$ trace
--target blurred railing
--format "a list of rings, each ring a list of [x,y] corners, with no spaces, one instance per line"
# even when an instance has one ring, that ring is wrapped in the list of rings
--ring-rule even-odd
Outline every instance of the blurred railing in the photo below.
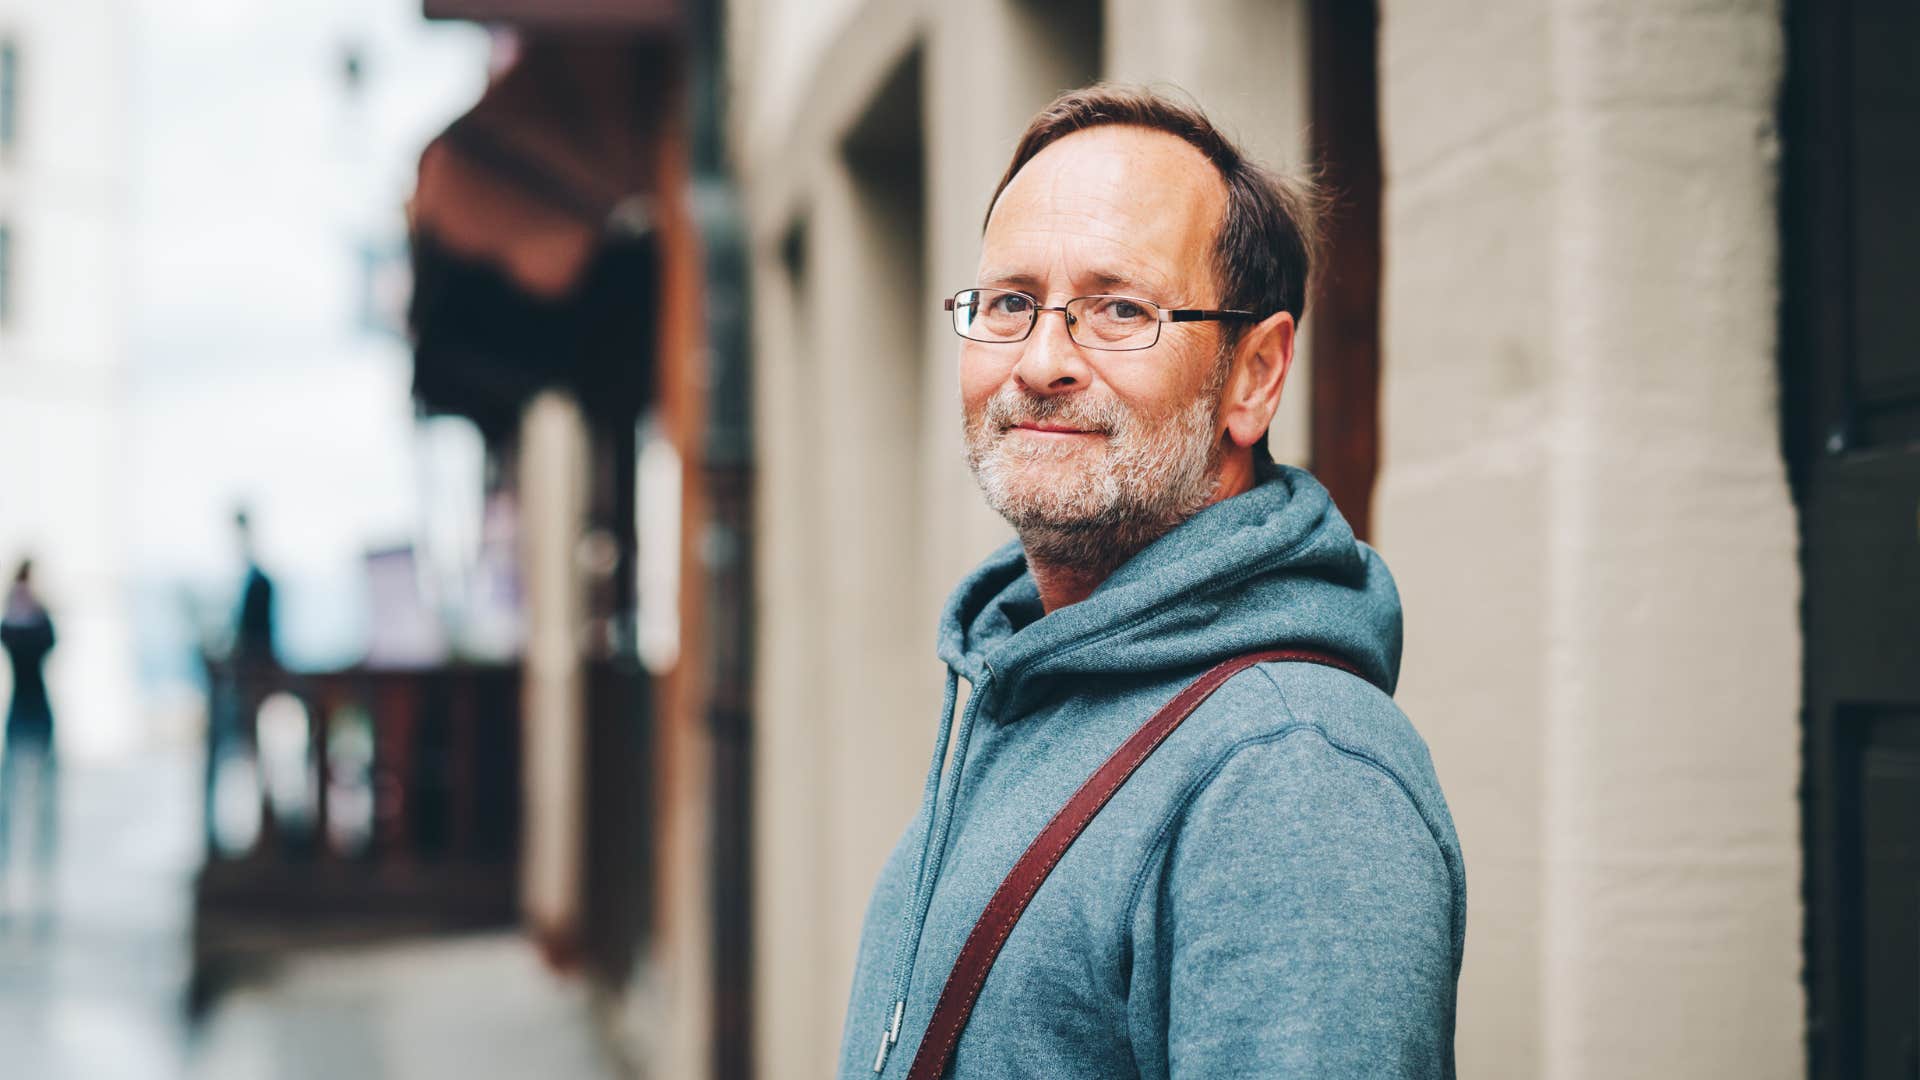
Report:
[[[351,669],[319,674],[287,673],[268,663],[210,662],[205,815],[206,859],[195,886],[194,1005],[201,1008],[227,979],[289,948],[511,924],[516,920],[521,787],[520,673],[518,667],[461,665],[424,670]]]

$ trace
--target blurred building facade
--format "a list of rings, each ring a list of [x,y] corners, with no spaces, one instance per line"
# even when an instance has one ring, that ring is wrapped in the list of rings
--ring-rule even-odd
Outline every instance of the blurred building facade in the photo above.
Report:
[[[1917,238],[1912,131],[1920,102],[1908,57],[1920,28],[1898,4],[1704,4],[1378,3],[1228,0],[921,3],[742,0],[731,13],[732,145],[750,220],[757,456],[753,1030],[757,1076],[819,1076],[832,1068],[867,891],[914,808],[940,694],[933,621],[950,587],[1009,532],[983,505],[963,465],[952,340],[936,298],[972,282],[984,204],[1027,120],[1058,91],[1104,78],[1185,89],[1257,157],[1289,169],[1319,167],[1337,198],[1329,276],[1273,435],[1276,456],[1314,467],[1396,572],[1408,616],[1400,702],[1429,741],[1467,853],[1471,901],[1459,1020],[1460,1073],[1483,1077],[1910,1075],[1914,1019],[1917,638],[1920,338],[1886,314],[1917,282],[1885,237]]]
[[[683,446],[700,433],[687,381],[699,266],[687,227],[683,19],[670,5],[430,2],[427,17],[482,21],[497,27],[496,74],[485,95],[426,148],[411,209],[416,400],[427,410],[469,416],[485,431],[495,490],[517,505],[526,626],[520,705],[525,803],[520,895],[527,923],[556,966],[583,969],[610,989],[620,989],[633,971],[652,900],[653,838],[677,817],[654,798],[653,761],[678,762],[686,682],[671,661],[701,654],[693,648],[658,664],[662,678],[649,686],[640,669],[639,546],[643,537],[675,557],[687,547],[657,524],[696,520],[672,505],[644,528],[636,508],[660,505],[659,492],[641,492],[641,454],[698,462]],[[647,602],[677,609],[680,597],[651,595]],[[674,482],[671,499],[700,487]]]
[[[697,266],[687,239],[682,20],[658,5],[477,4],[429,0],[410,15],[484,23],[490,31],[489,79],[463,114],[426,142],[406,211],[412,275],[404,327],[412,346],[412,405],[425,417],[469,420],[483,442],[483,498],[466,507],[481,538],[471,585],[499,627],[476,626],[472,603],[417,611],[432,593],[410,546],[368,553],[376,626],[361,662],[330,671],[211,660],[216,704],[208,755],[208,858],[195,883],[195,1004],[206,1005],[261,958],[343,943],[522,924],[553,969],[585,976],[596,991],[619,992],[634,973],[652,910],[653,824],[679,821],[671,812],[650,813],[652,754],[678,762],[674,704],[686,685],[666,658],[650,681],[639,652],[639,507],[676,499],[699,485],[642,483],[643,459],[680,459],[674,440],[688,430],[687,342]],[[219,828],[223,801],[252,822],[229,844]],[[674,558],[691,547],[654,527],[647,540]],[[651,517],[672,529],[693,518],[673,503]],[[347,51],[348,85],[360,83],[360,53]],[[677,609],[678,594],[647,598]]]
[[[527,626],[520,702],[525,806],[520,895],[525,922],[556,967],[582,971],[605,1001],[603,1034],[655,1075],[692,1075],[673,1063],[728,1059],[721,1024],[742,1015],[728,1004],[745,958],[716,959],[715,941],[737,945],[745,905],[737,743],[741,605],[715,598],[739,593],[723,546],[730,515],[743,505],[741,393],[729,361],[738,301],[725,268],[730,220],[715,147],[713,6],[629,0],[427,0],[427,17],[480,21],[499,29],[500,70],[485,96],[427,149],[413,206],[415,396],[426,408],[472,416],[487,433],[489,454],[517,503]]]
[[[130,53],[125,5],[115,0],[52,4],[7,0],[0,2],[0,493],[0,557],[9,575],[22,557],[32,556],[61,638],[49,665],[50,687],[64,749],[86,752],[126,742],[135,719],[133,662],[127,601],[122,447],[125,415],[127,168],[130,158],[125,97]]]

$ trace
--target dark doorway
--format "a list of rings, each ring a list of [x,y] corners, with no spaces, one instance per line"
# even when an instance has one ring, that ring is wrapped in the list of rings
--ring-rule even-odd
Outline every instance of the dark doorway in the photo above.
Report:
[[[1783,114],[1786,153],[1783,195],[1783,430],[1801,518],[1806,650],[1804,801],[1810,1073],[1818,1079],[1920,1077],[1920,321],[1920,199],[1920,7],[1907,0],[1801,0],[1788,13],[1789,71]]]

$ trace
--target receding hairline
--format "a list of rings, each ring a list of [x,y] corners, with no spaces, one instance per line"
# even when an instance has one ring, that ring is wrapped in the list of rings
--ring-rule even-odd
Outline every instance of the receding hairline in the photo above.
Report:
[[[1204,149],[1176,132],[1129,119],[1080,125],[1051,139],[1005,175],[994,193],[982,222],[982,236],[986,232],[1002,198],[1031,164],[1055,148],[1080,136],[1092,136],[1110,132],[1144,133],[1176,143],[1205,164],[1207,176],[1211,176],[1220,205],[1209,235],[1210,242],[1216,241],[1229,209],[1232,193],[1225,170]]]

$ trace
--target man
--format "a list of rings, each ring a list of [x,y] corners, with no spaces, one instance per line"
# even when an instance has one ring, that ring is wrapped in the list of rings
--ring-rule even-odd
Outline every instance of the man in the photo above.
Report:
[[[922,812],[884,868],[867,913],[840,1057],[841,1076],[905,1076],[961,946],[1016,859],[1083,781],[1162,706],[1213,664],[1259,650],[1289,648],[1337,654],[1359,675],[1316,663],[1259,663],[1227,681],[1120,787],[1036,891],[1003,945],[947,1062],[947,1077],[1451,1077],[1455,992],[1464,934],[1464,880],[1459,847],[1424,744],[1390,699],[1402,643],[1398,597],[1380,557],[1359,542],[1309,473],[1272,464],[1263,447],[1293,356],[1312,252],[1309,197],[1248,161],[1196,111],[1144,92],[1100,87],[1066,94],[1032,121],[988,210],[976,285],[953,298],[969,464],[988,500],[1019,533],[955,590],[940,628],[950,687]],[[943,769],[959,678],[972,687]]]
[[[209,750],[204,763],[204,803],[208,815],[204,825],[209,843],[217,842],[213,808],[219,803],[217,792],[222,771],[231,768],[253,769],[257,754],[254,725],[249,720],[279,683],[279,668],[275,645],[274,585],[258,559],[255,535],[247,507],[236,508],[232,521],[238,549],[245,566],[224,664],[210,665]]]
[[[249,512],[244,507],[235,511],[234,522],[238,544],[245,566],[240,604],[237,610],[231,654],[237,666],[270,669],[277,664],[274,636],[273,583],[260,564]]]

